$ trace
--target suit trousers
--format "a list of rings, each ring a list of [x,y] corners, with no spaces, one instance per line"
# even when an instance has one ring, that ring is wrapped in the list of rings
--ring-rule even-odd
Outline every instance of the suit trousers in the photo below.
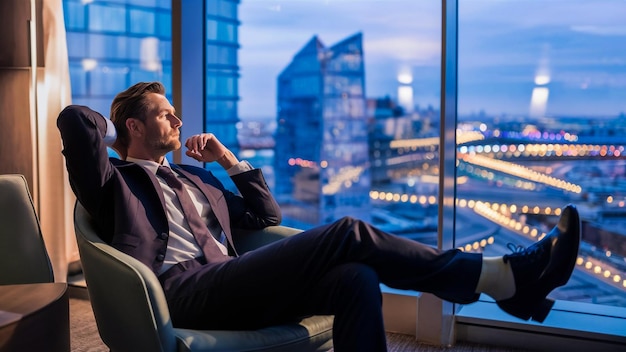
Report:
[[[440,250],[411,240],[388,234],[365,222],[346,217],[331,224],[318,227],[268,245],[221,263],[205,264],[201,261],[190,261],[179,264],[160,276],[174,326],[182,328],[209,329],[253,329],[287,322],[311,315],[334,315],[333,339],[335,351],[386,351],[386,345],[382,314],[380,282],[392,288],[429,292],[451,302],[468,303],[476,301],[479,296],[475,292],[482,265],[482,254],[462,252],[456,249]]]

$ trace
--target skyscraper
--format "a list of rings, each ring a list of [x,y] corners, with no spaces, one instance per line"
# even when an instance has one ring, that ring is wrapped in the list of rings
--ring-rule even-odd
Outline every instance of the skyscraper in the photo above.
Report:
[[[314,225],[327,223],[346,215],[367,219],[369,212],[370,173],[369,169],[362,34],[358,33],[328,48],[315,36],[296,54],[291,62],[279,75],[277,101],[278,105],[275,156],[276,192],[284,208],[285,218],[301,223]]]
[[[238,37],[238,29],[239,23],[237,8],[240,0],[205,0],[206,50],[204,55],[206,68],[205,77],[205,122],[203,127],[204,131],[213,133],[219,137],[220,141],[238,156],[240,150],[236,126],[239,120],[237,106],[239,98],[238,91],[239,70],[237,54],[239,48]],[[204,166],[223,178],[229,179],[223,169],[216,163],[210,163]]]
[[[167,87],[171,87],[172,59],[171,1],[161,0],[150,0],[151,6],[147,6],[145,1],[101,1],[63,0],[63,4],[69,60],[73,104],[87,105],[108,117],[111,102],[116,94],[139,81],[162,81]]]

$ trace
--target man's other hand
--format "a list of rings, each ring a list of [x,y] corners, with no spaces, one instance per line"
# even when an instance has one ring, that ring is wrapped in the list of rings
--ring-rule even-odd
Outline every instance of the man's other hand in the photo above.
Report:
[[[201,134],[194,135],[186,139],[185,146],[187,148],[186,155],[198,161],[207,163],[216,161],[223,167],[227,169],[239,162],[231,151],[227,148],[211,133],[203,133]]]

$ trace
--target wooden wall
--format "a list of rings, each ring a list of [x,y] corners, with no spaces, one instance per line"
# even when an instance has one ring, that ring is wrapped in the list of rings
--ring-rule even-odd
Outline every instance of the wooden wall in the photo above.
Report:
[[[32,79],[30,33],[29,22],[31,18],[31,0],[1,0],[0,5],[0,71],[0,174],[14,173],[23,174],[27,180],[32,193],[36,197],[37,186],[36,173],[36,130],[34,114],[35,108],[31,91]],[[36,1],[38,23],[36,27],[38,41],[37,46],[37,66],[43,66],[43,51],[41,11],[41,0]]]

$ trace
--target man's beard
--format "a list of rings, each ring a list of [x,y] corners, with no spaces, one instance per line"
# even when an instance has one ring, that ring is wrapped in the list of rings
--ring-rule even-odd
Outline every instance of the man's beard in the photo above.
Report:
[[[164,136],[158,139],[154,139],[151,143],[151,147],[155,150],[161,151],[165,154],[172,151],[179,149],[181,147],[181,143],[179,139],[172,136]]]

